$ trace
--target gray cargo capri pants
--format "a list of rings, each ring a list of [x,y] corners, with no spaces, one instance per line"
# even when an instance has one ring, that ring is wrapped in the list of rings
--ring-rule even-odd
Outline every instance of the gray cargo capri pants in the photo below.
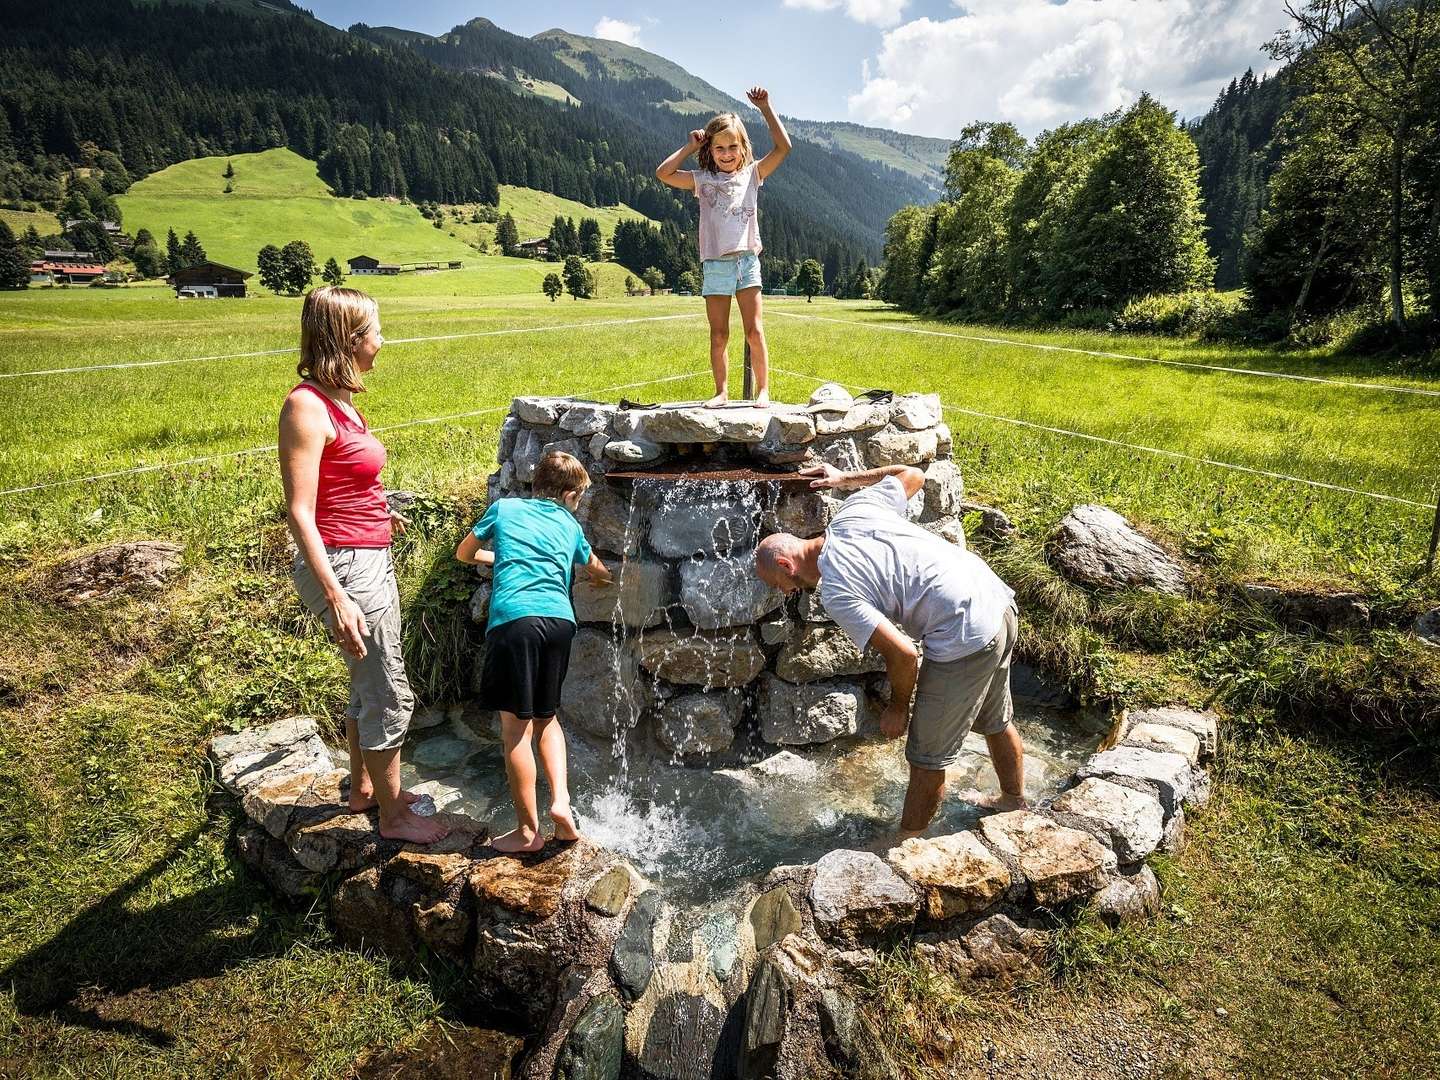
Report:
[[[938,662],[923,658],[919,672],[906,747],[906,760],[915,767],[939,771],[952,767],[961,755],[964,740],[972,729],[986,735],[999,734],[1013,721],[1013,708],[1010,685],[1011,658],[1018,628],[1017,609],[1008,607],[1001,628],[992,640],[979,651],[951,662]]]
[[[361,748],[373,751],[394,749],[403,743],[414,710],[414,697],[405,672],[401,648],[402,637],[398,586],[389,548],[326,547],[326,554],[342,588],[364,613],[369,633],[364,639],[367,655],[362,659],[342,651],[350,675],[351,689],[347,715],[355,721]],[[326,622],[328,629],[333,633],[323,589],[302,554],[297,554],[292,578],[305,607]]]

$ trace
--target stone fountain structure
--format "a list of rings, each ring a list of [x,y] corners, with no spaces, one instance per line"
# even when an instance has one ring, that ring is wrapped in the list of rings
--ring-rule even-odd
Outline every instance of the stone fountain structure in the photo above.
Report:
[[[1046,933],[1084,903],[1117,921],[1158,911],[1159,889],[1146,859],[1183,843],[1185,815],[1209,796],[1205,765],[1217,748],[1214,715],[1171,707],[1119,715],[1102,744],[1030,811],[1004,813],[881,852],[838,847],[802,864],[767,866],[701,906],[684,903],[620,856],[588,840],[515,857],[489,850],[485,825],[461,814],[446,814],[452,835],[429,850],[379,840],[372,814],[350,815],[343,802],[343,778],[313,719],[297,718],[213,741],[218,780],[239,798],[247,819],[238,838],[241,857],[281,893],[303,902],[332,879],[331,915],[342,935],[404,959],[425,949],[468,969],[488,1003],[523,1019],[533,1033],[519,1075],[530,1079],[856,1076],[871,1067],[855,985],[881,946],[908,938],[923,958],[962,979],[1042,979]],[[577,634],[562,720],[616,757],[735,776],[732,802],[760,798],[765,782],[805,788],[815,774],[805,755],[866,740],[887,690],[879,660],[858,652],[808,594],[787,599],[759,585],[749,565],[761,535],[779,529],[810,537],[821,532],[838,502],[792,481],[798,464],[822,459],[844,469],[903,463],[925,469],[926,484],[909,509],[918,523],[959,544],[962,483],[935,395],[906,395],[890,401],[860,401],[846,413],[813,415],[796,406],[756,409],[632,408],[561,398],[519,398],[504,424],[490,496],[523,495],[542,453],[561,448],[584,461],[595,481],[579,512],[591,541],[617,572],[615,589],[576,588]],[[470,604],[483,620],[489,587],[481,581]]]

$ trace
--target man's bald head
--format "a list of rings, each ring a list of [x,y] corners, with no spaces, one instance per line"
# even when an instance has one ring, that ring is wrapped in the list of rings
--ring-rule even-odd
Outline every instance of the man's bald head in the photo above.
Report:
[[[821,545],[816,541],[806,541],[787,533],[776,533],[763,539],[756,550],[756,573],[764,583],[785,593],[812,587],[818,583],[818,555]]]

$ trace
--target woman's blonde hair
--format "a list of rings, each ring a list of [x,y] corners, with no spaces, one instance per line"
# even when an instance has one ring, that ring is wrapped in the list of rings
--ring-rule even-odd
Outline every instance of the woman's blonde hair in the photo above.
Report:
[[[299,376],[333,388],[362,393],[365,388],[353,360],[353,348],[371,329],[378,318],[378,306],[373,298],[359,290],[335,286],[321,286],[306,295],[301,316],[300,359],[296,369]]]
[[[697,154],[699,163],[704,170],[713,172],[717,171],[711,148],[711,143],[714,137],[724,131],[732,131],[738,136],[741,152],[741,160],[739,168],[743,168],[753,161],[753,152],[746,128],[739,116],[733,113],[721,113],[708,122],[704,130],[704,139]]]

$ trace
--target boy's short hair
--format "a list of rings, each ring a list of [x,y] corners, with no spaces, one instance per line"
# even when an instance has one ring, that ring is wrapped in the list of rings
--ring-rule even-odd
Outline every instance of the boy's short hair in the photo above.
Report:
[[[532,483],[532,492],[535,497],[557,499],[575,491],[583,492],[590,484],[590,477],[583,464],[573,455],[560,451],[551,451],[542,457],[536,468]]]

